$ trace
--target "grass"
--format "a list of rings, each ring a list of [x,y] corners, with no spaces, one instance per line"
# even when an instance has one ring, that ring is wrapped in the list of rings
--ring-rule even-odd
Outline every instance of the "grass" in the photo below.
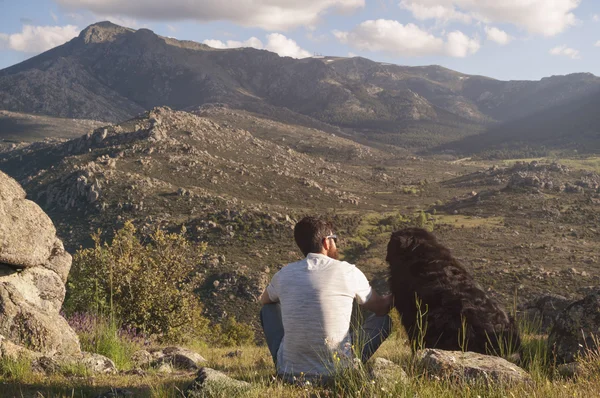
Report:
[[[434,215],[436,225],[437,224],[445,224],[460,228],[492,227],[495,226],[503,226],[505,221],[504,217],[478,217],[459,215],[440,215]]]
[[[411,347],[404,332],[399,326],[399,318],[394,316],[394,330],[375,355],[392,361],[401,367],[389,371],[387,377],[372,380],[366,367],[362,366],[339,374],[332,386],[326,388],[310,385],[293,385],[287,384],[274,377],[274,368],[267,348],[263,346],[246,346],[234,348],[241,351],[241,355],[233,356],[227,355],[233,348],[214,348],[199,344],[195,346],[200,354],[208,360],[207,366],[223,372],[236,379],[251,382],[251,388],[245,392],[223,388],[206,389],[204,397],[298,397],[429,397],[433,398],[450,397],[479,398],[484,397],[585,397],[600,396],[600,353],[591,353],[581,358],[584,373],[576,379],[564,379],[557,376],[554,365],[547,354],[546,337],[536,333],[536,325],[522,323],[523,339],[523,367],[531,374],[533,382],[516,384],[488,384],[429,377],[419,367],[414,360]],[[115,375],[92,375],[72,369],[61,369],[58,373],[48,376],[35,373],[26,361],[4,359],[0,360],[0,379],[3,397],[92,397],[119,387],[133,393],[132,397],[184,397],[184,391],[195,377],[194,373],[177,373],[166,375],[149,372],[143,376],[121,374]],[[404,382],[401,369],[405,371],[408,377]]]

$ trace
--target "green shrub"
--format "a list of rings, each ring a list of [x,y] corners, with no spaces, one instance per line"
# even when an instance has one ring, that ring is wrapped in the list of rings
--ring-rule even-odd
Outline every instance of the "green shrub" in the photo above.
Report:
[[[254,344],[255,338],[254,331],[250,325],[238,322],[233,316],[229,316],[224,320],[222,324],[216,326],[213,333],[214,334],[217,345],[228,347]]]
[[[99,233],[92,236],[95,243],[93,248],[79,250],[75,255],[68,285],[68,296],[64,307],[68,313],[78,312],[100,314],[110,314],[111,319],[119,319],[126,326],[148,335],[154,335],[159,339],[173,341],[180,340],[185,337],[197,337],[206,335],[208,323],[201,315],[200,304],[192,291],[200,284],[195,271],[206,248],[205,244],[194,246],[184,237],[185,230],[178,234],[171,234],[158,230],[148,237],[148,244],[144,245],[136,235],[136,230],[131,222],[127,222],[121,230],[117,231],[111,243],[101,243]]]

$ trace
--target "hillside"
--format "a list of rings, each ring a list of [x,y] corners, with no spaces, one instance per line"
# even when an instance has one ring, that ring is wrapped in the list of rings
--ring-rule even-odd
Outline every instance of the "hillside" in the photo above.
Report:
[[[484,134],[474,136],[446,145],[442,149],[449,149],[457,151],[464,155],[477,155],[482,157],[501,158],[533,157],[546,156],[552,153],[571,155],[576,153],[585,154],[596,154],[600,152],[600,116],[597,111],[600,106],[600,93],[595,93],[571,102],[550,108],[519,119],[496,126],[490,129]]]
[[[204,104],[222,103],[234,108],[272,115],[274,107],[289,116],[297,114],[348,130],[355,138],[411,148],[433,147],[479,133],[487,126],[508,121],[579,98],[600,89],[600,79],[590,74],[579,74],[547,78],[540,81],[500,81],[484,77],[466,75],[437,66],[409,67],[374,62],[363,58],[338,58],[334,57],[295,59],[252,48],[221,50],[197,43],[158,36],[148,29],[133,30],[102,21],[90,26],[69,42],[21,63],[0,71],[0,102],[6,110],[72,118],[82,118],[112,122],[123,121],[156,106],[168,106],[174,109],[194,109]]]
[[[82,119],[72,119],[58,118],[41,115],[28,114],[6,111],[0,111],[0,141],[21,142],[29,142],[38,141],[48,138],[60,139],[77,137],[102,125],[102,122]]]

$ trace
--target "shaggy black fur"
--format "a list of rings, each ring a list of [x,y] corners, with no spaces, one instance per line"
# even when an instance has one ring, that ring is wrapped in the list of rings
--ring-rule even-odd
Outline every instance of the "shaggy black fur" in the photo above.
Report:
[[[407,228],[393,233],[387,249],[387,260],[391,270],[390,287],[394,296],[395,306],[401,316],[402,322],[414,346],[419,336],[417,300],[420,300],[421,313],[427,311],[422,323],[426,330],[423,336],[425,347],[449,350],[461,350],[477,352],[484,354],[500,355],[520,349],[521,341],[514,320],[493,300],[487,297],[485,293],[476,283],[466,270],[451,254],[449,250],[438,242],[434,235],[423,229],[417,228]]]

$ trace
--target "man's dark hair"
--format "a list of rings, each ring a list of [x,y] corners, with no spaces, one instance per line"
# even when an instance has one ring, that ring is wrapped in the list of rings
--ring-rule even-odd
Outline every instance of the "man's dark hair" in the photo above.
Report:
[[[296,224],[294,230],[294,237],[297,245],[305,256],[309,253],[320,253],[323,249],[323,239],[329,235],[333,230],[332,224],[322,219],[310,216],[305,217]]]

